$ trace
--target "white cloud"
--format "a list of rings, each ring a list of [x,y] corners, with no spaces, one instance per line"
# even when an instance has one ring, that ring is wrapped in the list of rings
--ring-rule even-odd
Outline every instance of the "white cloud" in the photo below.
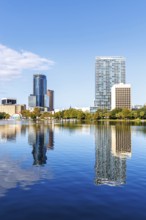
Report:
[[[17,51],[8,47],[4,45],[0,44],[0,81],[10,80],[14,78],[20,77],[24,69],[25,70],[32,70],[39,71],[48,70],[54,63],[53,61],[46,58],[41,57],[38,55],[28,51],[22,51],[24,50],[18,51]]]

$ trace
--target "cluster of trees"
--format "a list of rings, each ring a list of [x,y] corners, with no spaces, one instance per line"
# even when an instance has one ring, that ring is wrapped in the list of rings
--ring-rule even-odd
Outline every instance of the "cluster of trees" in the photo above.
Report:
[[[78,110],[71,108],[67,110],[60,111],[53,114],[50,112],[44,112],[42,113],[39,108],[35,108],[32,112],[28,110],[23,110],[21,113],[24,118],[29,119],[27,118],[36,119],[38,118],[43,119],[53,118],[56,119],[80,119],[82,120],[86,118],[87,117],[85,117],[87,113],[82,112],[84,111]],[[91,114],[89,113],[88,113],[89,115]]]
[[[78,110],[73,108],[68,108],[70,109],[60,111],[53,114],[49,112],[41,112],[40,109],[36,108],[35,108],[33,112],[31,112],[28,110],[26,110],[22,111],[22,116],[26,118],[38,119],[46,119],[50,118],[59,119],[73,119],[82,120],[95,121],[103,119],[146,119],[146,106],[142,108],[137,110],[119,109],[115,109],[111,111],[105,110],[99,110],[94,113],[84,112],[82,110]]]
[[[146,119],[146,106],[143,107],[143,108],[135,110],[123,109],[115,109],[109,112],[109,114],[108,118],[111,119]]]
[[[54,114],[54,118],[59,119],[73,119],[86,120],[90,120],[94,121],[104,119],[146,119],[146,106],[142,108],[137,110],[121,109],[115,109],[111,111],[105,110],[99,110],[94,113],[84,112],[80,110],[78,110],[71,108],[70,109],[61,111]]]
[[[52,117],[52,114],[49,112],[44,112],[42,113],[39,108],[35,108],[34,111],[24,110],[21,112],[22,116],[23,117],[27,119],[30,118],[34,120],[40,118],[38,119],[43,119]]]
[[[4,112],[0,112],[0,119],[9,119],[10,117],[10,115]]]
[[[77,119],[82,120],[86,119],[86,114],[88,113],[83,112],[83,111],[72,108],[69,109],[57,112],[54,114],[54,118],[57,119]]]

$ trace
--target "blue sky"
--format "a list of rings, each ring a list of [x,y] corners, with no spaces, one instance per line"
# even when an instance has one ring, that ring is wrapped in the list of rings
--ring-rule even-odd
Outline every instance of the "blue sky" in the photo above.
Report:
[[[28,97],[32,90],[32,75],[38,72],[47,75],[48,89],[53,89],[55,92],[55,108],[65,108],[79,106],[92,106],[94,101],[94,90],[95,56],[126,56],[126,82],[132,84],[132,104],[142,104],[146,103],[146,13],[146,0],[12,0],[0,0],[0,98],[5,97],[16,97],[19,103],[28,103]]]

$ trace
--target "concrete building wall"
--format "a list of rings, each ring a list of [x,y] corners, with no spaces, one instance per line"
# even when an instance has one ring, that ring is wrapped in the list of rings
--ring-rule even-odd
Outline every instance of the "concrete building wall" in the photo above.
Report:
[[[0,105],[0,112],[4,112],[10,115],[12,115],[17,113],[21,113],[21,111],[26,109],[26,106],[24,105]]]

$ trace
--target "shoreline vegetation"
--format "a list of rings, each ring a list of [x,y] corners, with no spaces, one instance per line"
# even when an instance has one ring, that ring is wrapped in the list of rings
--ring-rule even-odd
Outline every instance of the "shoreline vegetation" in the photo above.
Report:
[[[111,111],[106,110],[99,110],[94,113],[86,112],[81,111],[83,110],[79,110],[72,108],[71,108],[53,113],[49,112],[41,112],[39,108],[35,108],[33,112],[32,112],[28,110],[23,110],[21,113],[23,119],[38,120],[46,120],[53,121],[51,120],[60,121],[85,121],[89,122],[106,121],[123,121],[146,122],[146,106],[142,107],[144,108],[132,110],[126,109],[115,109]],[[0,112],[0,119],[9,119],[10,115],[3,112]]]

